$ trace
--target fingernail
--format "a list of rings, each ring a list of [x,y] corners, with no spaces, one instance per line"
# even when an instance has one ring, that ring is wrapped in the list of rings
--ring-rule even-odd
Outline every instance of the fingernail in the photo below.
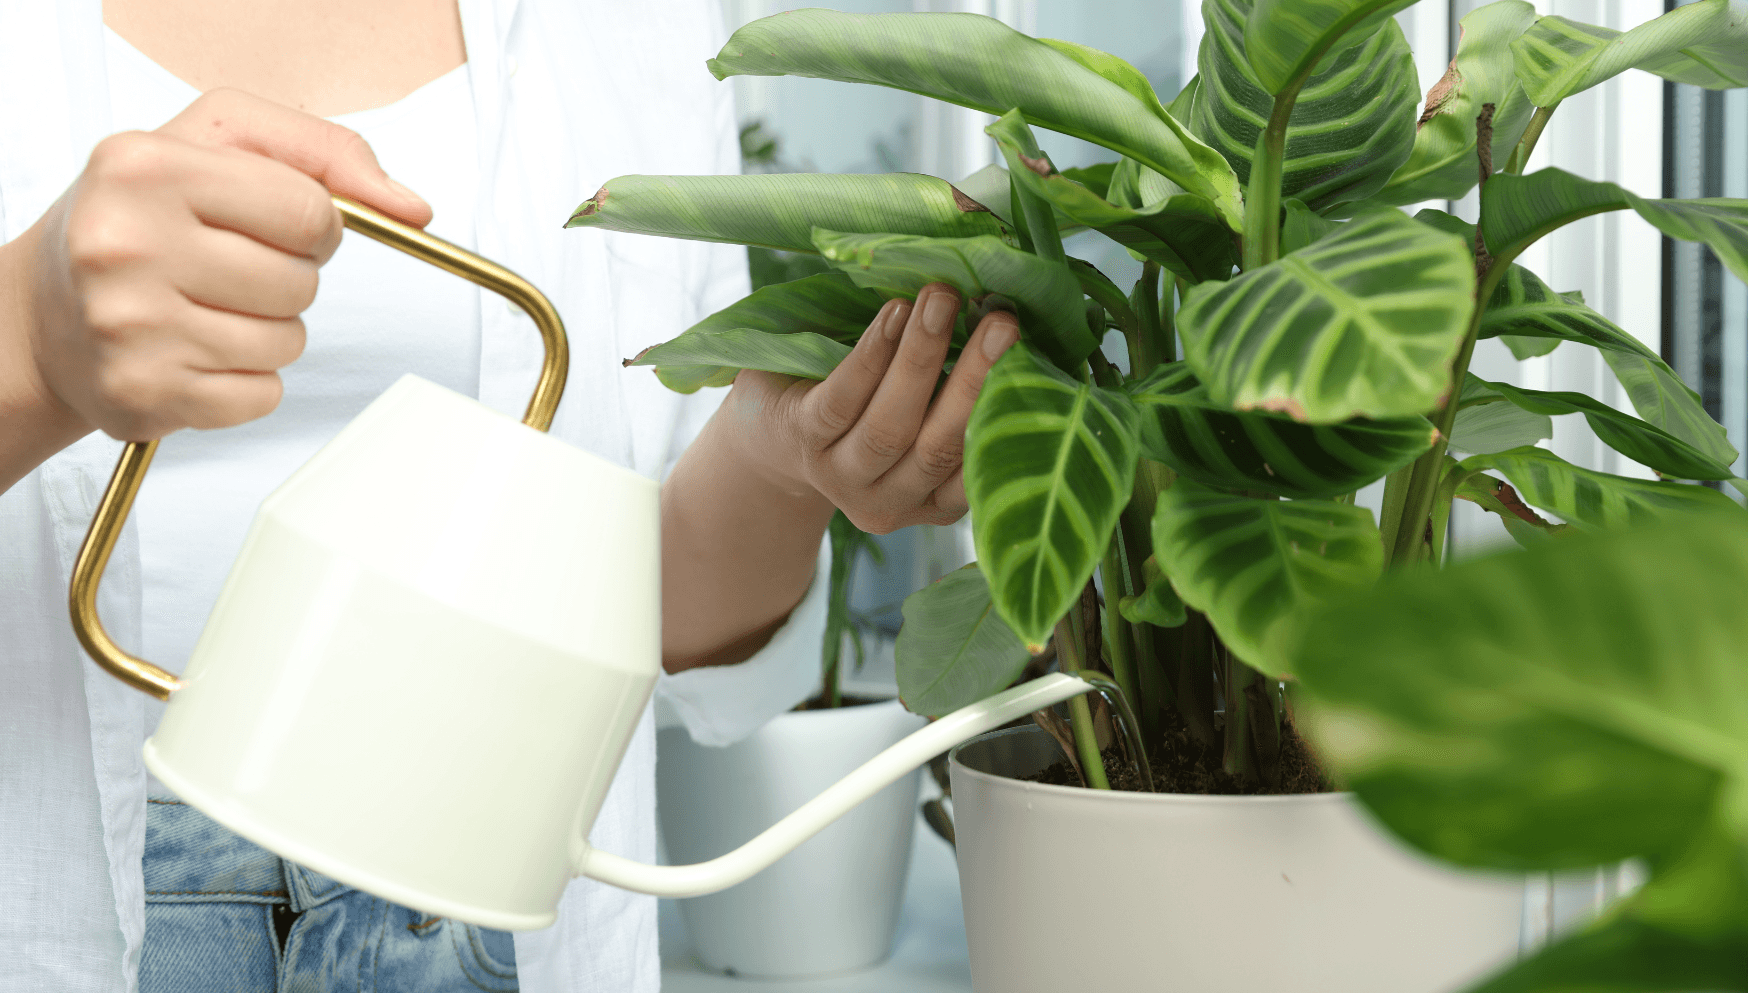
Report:
[[[924,329],[937,334],[946,334],[952,332],[953,318],[960,306],[957,295],[945,290],[937,290],[931,295],[924,305],[923,319]]]
[[[911,306],[907,300],[893,300],[886,306],[884,320],[881,331],[885,338],[889,340],[894,340],[900,337],[909,317],[911,310]]]
[[[981,346],[984,353],[991,361],[999,359],[1018,338],[1018,327],[1007,320],[992,320],[985,326]]]

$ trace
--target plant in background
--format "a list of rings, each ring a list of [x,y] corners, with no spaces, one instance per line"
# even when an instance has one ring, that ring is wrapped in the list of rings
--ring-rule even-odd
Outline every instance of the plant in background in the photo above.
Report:
[[[1064,670],[1107,673],[1134,707],[1161,779],[1176,790],[1291,792],[1324,788],[1295,731],[1296,695],[1335,700],[1363,673],[1379,695],[1416,687],[1422,704],[1463,710],[1463,689],[1410,653],[1382,651],[1384,631],[1461,619],[1480,632],[1499,595],[1443,577],[1419,580],[1451,594],[1414,602],[1391,591],[1353,602],[1385,574],[1438,566],[1452,500],[1478,503],[1523,544],[1734,505],[1716,490],[1680,480],[1729,480],[1737,452],[1662,358],[1583,303],[1514,263],[1527,246],[1564,224],[1602,211],[1632,209],[1668,236],[1707,243],[1735,275],[1748,279],[1748,201],[1652,199],[1551,168],[1524,175],[1523,166],[1562,99],[1633,67],[1713,89],[1748,84],[1748,8],[1739,0],[1700,0],[1624,33],[1536,13],[1524,0],[1498,0],[1469,14],[1451,69],[1422,103],[1393,0],[1206,0],[1198,76],[1166,105],[1127,62],[1075,43],[1028,37],[980,15],[791,12],[744,26],[709,65],[716,75],[802,75],[896,87],[1000,116],[988,129],[1007,163],[954,183],[916,174],[616,178],[578,209],[570,224],[815,254],[836,271],[764,288],[636,359],[679,391],[726,384],[741,367],[823,379],[886,300],[943,280],[963,293],[965,327],[991,306],[1016,311],[1023,338],[990,372],[967,432],[964,472],[980,562],[910,597],[898,646],[901,693],[912,710],[938,715],[1007,686],[1048,642]],[[1599,349],[1627,391],[1638,417],[1577,393],[1525,390],[1467,373],[1476,340],[1501,336],[1520,358],[1568,342]],[[1663,477],[1645,481],[1581,469],[1534,445],[1560,414],[1582,414],[1600,439]],[[1089,787],[1134,774],[1121,752],[1101,749],[1104,715],[1078,699],[1061,730]],[[1457,860],[1514,869],[1555,868],[1644,849],[1574,844],[1554,853],[1513,835]],[[1390,803],[1395,781],[1362,775],[1369,753],[1359,746],[1331,752],[1368,802],[1409,839],[1449,857],[1454,849]],[[1062,235],[1090,228],[1145,262],[1129,291],[1063,250]],[[1058,171],[1037,145],[1033,126],[1083,138],[1118,154],[1103,166]],[[1496,748],[1474,776],[1518,776],[1563,802],[1555,773]],[[1531,612],[1528,598],[1505,605],[1544,645],[1570,627],[1557,601]],[[1398,205],[1461,196],[1480,184],[1480,223]],[[1597,638],[1632,635],[1626,612],[1584,610]],[[1386,479],[1380,517],[1352,502],[1356,489]],[[1536,558],[1554,571],[1590,568],[1583,551]],[[1630,706],[1600,691],[1565,701],[1573,710]],[[1683,658],[1667,658],[1660,678],[1679,682]],[[1665,598],[1674,617],[1704,604]],[[1608,831],[1575,817],[1573,832]]]

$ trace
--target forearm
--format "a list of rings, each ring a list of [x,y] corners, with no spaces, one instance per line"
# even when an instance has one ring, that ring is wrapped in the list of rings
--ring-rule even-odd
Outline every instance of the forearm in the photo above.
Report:
[[[671,673],[702,665],[728,664],[745,660],[763,646],[809,589],[822,536],[835,508],[811,487],[777,485],[755,470],[733,447],[724,411],[710,422],[684,454],[662,489],[662,573],[664,666]]]
[[[7,490],[44,461],[93,430],[76,413],[53,395],[41,378],[33,350],[30,268],[22,263],[40,226],[30,229],[14,241],[0,246],[0,493]]]

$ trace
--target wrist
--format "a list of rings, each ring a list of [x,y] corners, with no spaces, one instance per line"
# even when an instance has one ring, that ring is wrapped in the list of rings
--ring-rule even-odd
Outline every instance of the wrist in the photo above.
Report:
[[[93,430],[88,422],[54,393],[42,373],[39,353],[37,292],[31,261],[41,228],[40,222],[11,242],[0,246],[0,421],[7,429],[0,433],[0,492],[7,489],[42,462]]]

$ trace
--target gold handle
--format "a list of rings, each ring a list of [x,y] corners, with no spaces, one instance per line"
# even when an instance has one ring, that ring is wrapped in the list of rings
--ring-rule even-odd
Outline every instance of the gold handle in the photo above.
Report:
[[[517,305],[533,319],[542,336],[545,351],[541,370],[522,422],[539,431],[547,431],[562,396],[568,370],[568,341],[558,312],[538,289],[511,271],[455,245],[345,199],[333,197],[346,227],[486,288]],[[74,564],[68,600],[74,632],[97,665],[130,686],[164,701],[182,683],[164,669],[123,652],[105,632],[95,606],[102,575],[159,442],[128,442],[123,451]]]

